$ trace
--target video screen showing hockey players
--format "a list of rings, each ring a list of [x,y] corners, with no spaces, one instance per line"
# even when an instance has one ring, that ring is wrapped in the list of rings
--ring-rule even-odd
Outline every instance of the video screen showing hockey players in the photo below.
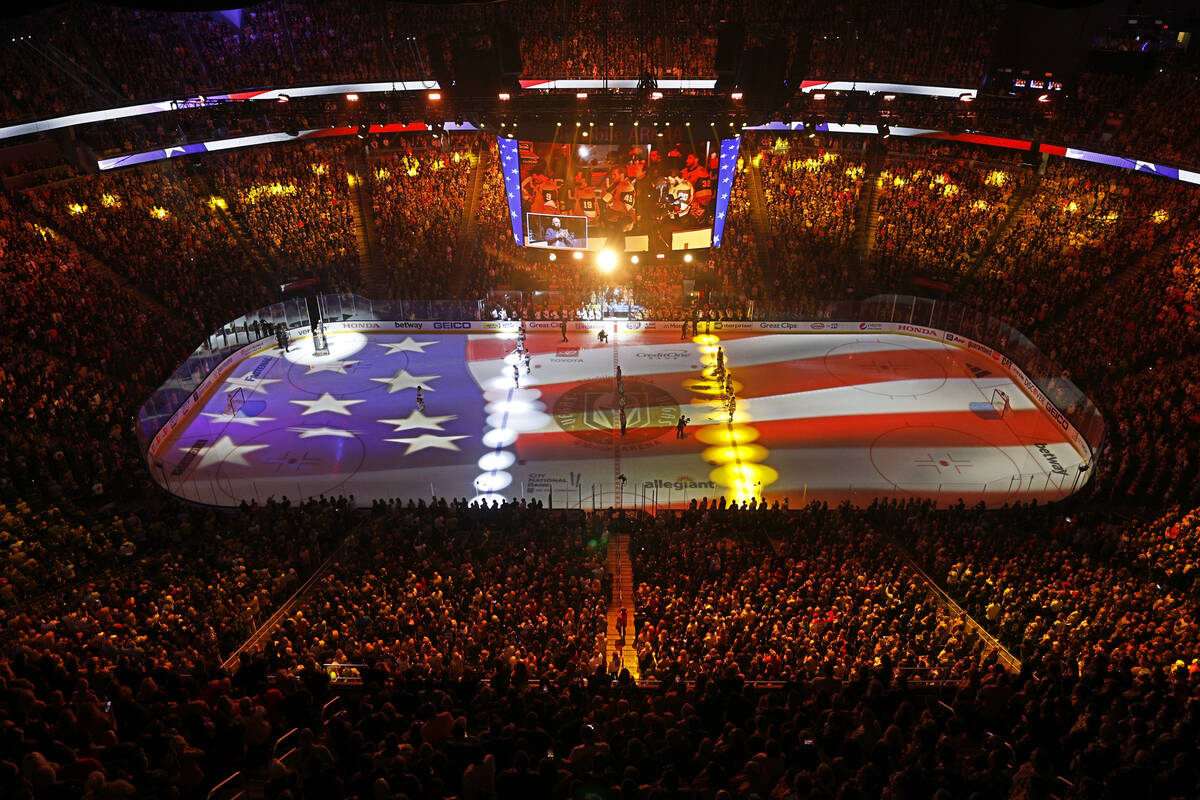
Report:
[[[520,141],[519,146],[520,203],[525,222],[523,244],[533,247],[565,247],[577,249],[599,249],[620,236],[625,251],[703,249],[712,246],[719,153],[717,142],[676,143],[665,145],[600,145]]]

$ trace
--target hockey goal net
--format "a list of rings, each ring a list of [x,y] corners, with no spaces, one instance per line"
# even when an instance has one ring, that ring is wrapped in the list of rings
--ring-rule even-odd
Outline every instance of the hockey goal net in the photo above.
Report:
[[[224,413],[228,416],[232,416],[242,409],[245,399],[243,389],[239,387],[227,393],[227,398]]]
[[[1009,395],[999,388],[994,388],[992,394],[990,403],[996,413],[1000,417],[1007,417],[1011,411],[1011,407]]]

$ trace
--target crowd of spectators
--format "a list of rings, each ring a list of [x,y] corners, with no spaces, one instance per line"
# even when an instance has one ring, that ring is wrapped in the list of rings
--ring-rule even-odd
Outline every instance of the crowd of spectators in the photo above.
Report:
[[[965,296],[976,303],[988,298],[993,312],[1028,330],[1067,311],[1070,306],[1119,271],[1121,266],[1169,239],[1194,212],[1198,197],[1191,187],[1173,182],[1098,166],[1068,164],[1052,160],[1031,195],[1007,225]]]
[[[213,198],[204,197],[180,164],[170,163],[141,169],[109,172],[82,182],[37,189],[25,195],[32,213],[52,222],[56,228],[142,292],[160,302],[186,323],[207,330],[267,303],[275,279],[239,245],[235,232]]]
[[[1104,519],[1069,522],[1048,509],[1015,510],[1012,517],[972,509],[886,504],[866,509],[732,510],[704,505],[659,519],[570,516],[516,503],[486,511],[456,502],[384,503],[356,512],[344,501],[249,506],[228,515],[163,502],[114,516],[102,526],[65,511],[16,509],[0,519],[18,536],[53,527],[34,549],[5,555],[2,569],[19,584],[0,584],[0,619],[6,634],[0,669],[5,746],[0,783],[11,797],[199,797],[236,769],[235,789],[269,798],[577,796],[582,790],[631,798],[799,797],[1092,797],[1139,790],[1162,797],[1191,796],[1198,780],[1190,743],[1200,683],[1196,626],[1184,597],[1195,588],[1198,515],[1177,510],[1135,526]],[[639,569],[637,645],[642,656],[642,685],[603,662],[603,547],[608,527],[629,529]],[[954,599],[1026,659],[1019,674],[1010,674],[892,551],[891,535],[906,543]],[[238,647],[332,552],[335,564],[289,611],[260,649]]]
[[[914,274],[954,283],[962,281],[986,248],[990,236],[1005,218],[1013,191],[1028,175],[1017,169],[989,169],[962,162],[929,163],[901,156],[889,159],[879,178],[878,203],[878,226],[871,255],[877,271],[888,274],[895,285],[904,285]]]
[[[242,219],[252,247],[259,247],[287,277],[317,276],[329,291],[347,291],[358,282],[359,267],[350,191],[341,148],[307,144],[251,149],[213,158],[205,164],[230,212]]]
[[[833,299],[841,297],[855,283],[854,242],[856,209],[866,175],[865,164],[860,153],[850,149],[843,153],[832,149],[807,147],[794,141],[768,139],[752,159],[759,162],[764,207],[771,224],[774,243],[768,262],[775,278],[769,292],[774,302],[783,306],[802,305],[808,298]]]
[[[87,4],[74,0],[12,20],[0,54],[0,64],[13,79],[0,92],[0,116],[8,120],[48,116],[154,99],[191,97],[265,87],[431,78],[439,60],[451,64],[466,51],[481,45],[497,53],[506,46],[498,31],[510,27],[521,35],[522,78],[713,78],[718,41],[729,20],[744,37],[735,43],[746,58],[776,61],[806,79],[887,81],[978,88],[983,84],[992,47],[1007,10],[999,2],[896,2],[881,10],[874,3],[850,2],[831,10],[811,0],[784,6],[760,2],[737,4],[711,0],[684,9],[665,3],[512,0],[501,9],[468,5],[438,10],[425,4],[343,0],[323,4],[276,0],[232,12],[166,12]],[[1144,74],[1102,70],[1095,65],[1049,104],[984,97],[972,108],[960,108],[956,98],[903,98],[888,107],[908,124],[950,127],[956,124],[999,134],[1014,134],[1187,166],[1200,160],[1200,143],[1189,125],[1200,100],[1197,70],[1179,53],[1158,54]],[[243,117],[277,130],[271,108],[242,113],[216,107],[186,122],[164,117],[114,125],[111,133],[92,126],[83,135],[101,150],[176,145],[184,128],[188,140],[240,130]],[[857,101],[844,108],[831,100],[828,112],[867,122]]]
[[[1194,536],[1192,515],[1176,524],[1133,525],[1092,512],[1082,520],[1038,509],[1020,509],[1001,516],[960,508],[942,514],[911,507],[892,512],[891,529],[962,607],[1025,661],[1037,665],[1066,662],[1080,664],[1100,656],[1133,664],[1143,670],[1181,666],[1200,673],[1200,626],[1196,619],[1192,576],[1194,555],[1183,555],[1184,565],[1172,564],[1178,579],[1165,587],[1154,573],[1164,567],[1163,553],[1173,547],[1173,540],[1183,536],[1183,547]]]
[[[370,195],[379,236],[379,247],[386,274],[388,296],[397,299],[433,300],[450,298],[455,287],[455,249],[463,216],[469,204],[471,185],[478,157],[469,144],[454,139],[445,149],[432,147],[422,150],[407,148],[402,152],[385,153],[370,161]]]
[[[603,556],[582,516],[552,516],[531,507],[506,508],[503,514],[466,508],[457,503],[445,507],[380,509],[338,558],[337,564],[284,620],[266,650],[271,663],[286,667],[298,659],[351,664],[383,663],[399,677],[457,681],[467,674],[487,674],[500,667],[525,680],[586,675],[606,666],[602,644],[606,605],[603,587]]]
[[[800,513],[725,511],[723,501],[709,510],[707,497],[695,513],[659,521],[634,537],[636,597],[640,624],[636,644],[642,674],[668,680],[676,676],[687,679],[732,665],[750,680],[779,680],[800,674],[808,678],[852,675],[860,668],[896,669],[927,678],[960,675],[986,658],[985,649],[960,620],[945,611],[855,511],[815,506]]]

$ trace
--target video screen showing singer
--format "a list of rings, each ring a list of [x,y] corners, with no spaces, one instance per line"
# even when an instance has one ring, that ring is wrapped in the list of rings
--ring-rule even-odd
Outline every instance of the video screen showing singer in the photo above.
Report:
[[[563,215],[536,214],[530,213],[527,217],[527,245],[535,247],[583,249],[587,248],[587,217],[575,217]]]

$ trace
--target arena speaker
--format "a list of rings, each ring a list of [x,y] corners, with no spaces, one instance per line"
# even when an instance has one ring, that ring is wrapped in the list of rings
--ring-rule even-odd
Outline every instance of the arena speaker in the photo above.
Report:
[[[728,92],[734,88],[745,41],[745,27],[739,22],[722,21],[719,25],[717,46],[715,56],[714,70],[717,76],[715,88],[717,92]]]
[[[453,65],[452,69],[456,95],[461,99],[468,98],[478,99],[495,97],[500,81],[496,68],[497,56],[491,36],[474,33],[456,35],[452,48]]]
[[[493,34],[499,60],[500,74],[505,77],[517,77],[523,72],[524,68],[521,52],[521,37],[518,31],[510,25],[499,25]]]
[[[443,92],[447,92],[454,81],[445,57],[447,43],[445,37],[437,32],[431,32],[425,35],[425,44],[429,60],[430,75],[437,81]]]

